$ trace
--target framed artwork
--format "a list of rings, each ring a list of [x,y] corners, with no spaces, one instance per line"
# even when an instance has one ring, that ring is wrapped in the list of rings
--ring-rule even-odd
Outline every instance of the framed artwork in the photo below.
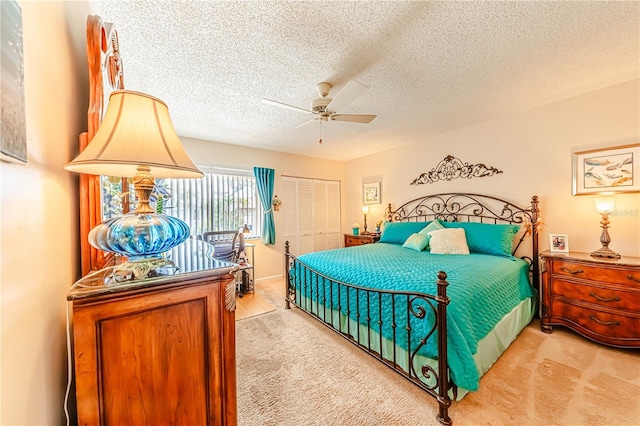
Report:
[[[578,152],[573,153],[573,195],[583,195],[616,192],[640,192],[640,143],[622,146]]]
[[[367,205],[370,204],[381,204],[380,189],[380,182],[376,182],[374,183],[367,183],[363,184],[363,204]]]
[[[0,146],[0,159],[4,161],[26,164],[27,158],[26,125],[24,89],[24,70],[21,9],[15,0],[1,2],[1,50],[2,54],[1,75],[1,88],[2,96]]]
[[[550,251],[553,252],[567,253],[569,251],[569,247],[568,236],[565,234],[550,234],[549,239],[550,237]]]

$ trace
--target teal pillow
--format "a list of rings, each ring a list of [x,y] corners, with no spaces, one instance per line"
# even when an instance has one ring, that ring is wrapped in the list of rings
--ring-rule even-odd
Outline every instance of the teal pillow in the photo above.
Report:
[[[437,219],[435,219],[419,232],[421,234],[425,235],[427,238],[427,244],[424,249],[429,250],[430,249],[429,244],[431,237],[432,236],[428,234],[432,231],[440,229],[443,229],[444,227],[441,222]]]
[[[412,234],[417,233],[427,226],[431,222],[385,222],[382,234],[379,242],[383,243],[404,244],[405,242]]]
[[[520,225],[500,224],[492,224],[473,222],[443,222],[444,228],[464,228],[466,235],[467,243],[471,252],[483,253],[500,256],[512,257],[513,243],[514,236],[520,228]]]
[[[409,236],[405,242],[402,247],[411,249],[417,251],[422,251],[428,244],[430,236],[425,235],[420,233],[414,233]]]

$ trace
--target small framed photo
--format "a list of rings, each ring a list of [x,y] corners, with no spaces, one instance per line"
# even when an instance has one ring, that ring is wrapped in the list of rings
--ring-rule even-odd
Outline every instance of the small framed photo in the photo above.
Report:
[[[550,252],[556,252],[565,253],[569,252],[569,247],[568,236],[565,234],[550,234],[549,239],[550,237]]]
[[[367,205],[370,204],[381,204],[380,189],[380,182],[376,182],[372,183],[363,183],[363,204]]]
[[[573,195],[599,194],[605,192],[640,192],[640,143],[601,149],[597,149],[573,153]]]

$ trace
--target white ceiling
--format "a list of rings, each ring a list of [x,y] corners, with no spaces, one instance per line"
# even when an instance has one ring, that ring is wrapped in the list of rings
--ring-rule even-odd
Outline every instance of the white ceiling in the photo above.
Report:
[[[640,2],[567,2],[519,2],[279,1],[147,1],[93,1],[94,13],[118,27],[127,89],[149,93],[167,102],[178,135],[199,139],[338,160],[348,160],[428,138],[441,133],[639,77],[640,37]],[[319,145],[320,122],[296,128],[310,118],[303,113],[261,103],[263,97],[305,108],[317,97],[316,84],[325,80],[334,86],[329,96],[334,96],[351,79],[369,86],[369,90],[340,113],[378,114],[371,124],[334,122],[322,123],[323,145]]]

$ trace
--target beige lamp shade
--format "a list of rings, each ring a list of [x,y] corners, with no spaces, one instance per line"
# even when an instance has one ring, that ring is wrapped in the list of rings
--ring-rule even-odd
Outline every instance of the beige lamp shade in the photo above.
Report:
[[[170,118],[167,105],[157,98],[138,92],[122,90],[112,92],[104,119],[95,136],[85,149],[72,161],[63,167],[69,171],[88,174],[127,177],[134,176],[139,166],[149,167],[152,175],[157,178],[197,178],[205,176],[195,165],[189,157],[176,133]]]
[[[602,214],[611,214],[614,209],[615,201],[614,196],[608,195],[610,196],[602,196],[594,199],[595,206],[597,211]]]

